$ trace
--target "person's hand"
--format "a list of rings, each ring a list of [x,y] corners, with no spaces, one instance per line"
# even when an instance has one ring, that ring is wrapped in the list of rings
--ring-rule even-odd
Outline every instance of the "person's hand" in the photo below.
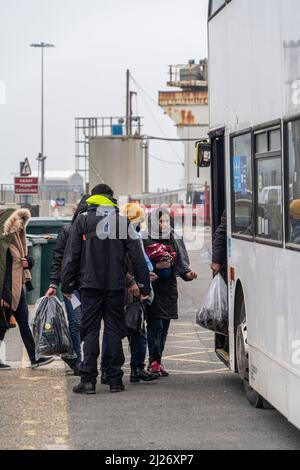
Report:
[[[51,297],[55,297],[57,294],[57,289],[53,288],[49,288],[45,296],[45,297],[49,298]]]
[[[215,275],[219,273],[221,269],[221,265],[217,263],[212,263],[211,266],[211,268]]]
[[[169,269],[171,266],[171,262],[167,261],[162,261],[164,262],[157,263],[156,268],[159,269]]]
[[[151,272],[150,275],[150,280],[151,282],[155,282],[158,278],[158,276],[153,272]]]
[[[28,269],[29,268],[29,264],[27,259],[25,258],[23,258],[22,261],[22,265],[24,269]]]
[[[141,303],[143,303],[151,298],[150,297],[149,295],[145,296],[146,295],[141,295],[140,299]]]
[[[135,298],[140,298],[140,290],[137,284],[136,283],[132,285],[128,290],[129,295],[131,295]]]
[[[192,271],[188,273],[187,273],[185,277],[186,277],[187,281],[192,281],[197,279],[198,278],[198,274],[196,272],[192,272]]]
[[[10,305],[2,299],[1,302],[1,307],[3,307],[9,309],[10,307]]]

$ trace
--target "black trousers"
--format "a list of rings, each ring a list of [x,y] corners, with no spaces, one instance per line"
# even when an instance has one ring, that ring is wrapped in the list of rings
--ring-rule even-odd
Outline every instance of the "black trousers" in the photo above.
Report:
[[[84,359],[80,366],[80,373],[82,382],[96,384],[98,375],[98,360],[100,353],[100,347],[99,340],[102,318],[104,321],[106,340],[106,372],[109,383],[113,385],[118,385],[122,382],[123,374],[122,368],[125,362],[122,341],[126,336],[127,332],[124,317],[124,300],[125,290],[113,291],[101,291],[93,289],[81,289],[82,314],[81,325],[81,339],[84,344],[83,347]]]
[[[171,320],[151,318],[149,318],[147,322],[147,333],[149,353],[149,365],[156,361],[161,366],[163,353],[165,348],[169,330],[171,322]]]
[[[22,292],[20,302],[16,312],[12,312],[18,324],[21,336],[31,362],[35,362],[35,346],[33,336],[29,326],[29,312],[26,297],[24,290]],[[0,340],[3,340],[5,336],[5,332],[1,330],[0,335]]]

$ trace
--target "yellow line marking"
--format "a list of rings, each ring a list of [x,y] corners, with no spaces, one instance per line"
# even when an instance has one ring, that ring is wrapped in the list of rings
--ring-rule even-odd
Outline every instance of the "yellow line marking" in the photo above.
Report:
[[[215,369],[200,371],[188,371],[184,370],[184,371],[179,370],[175,370],[171,369],[168,368],[168,372],[171,374],[178,375],[201,375],[218,373],[225,372],[230,372],[228,368],[220,369]],[[123,367],[124,370],[129,372],[131,370],[127,367]],[[131,375],[128,373],[124,373],[125,377],[129,377]]]
[[[196,339],[190,340],[179,341],[171,342],[167,342],[168,346],[172,345],[176,345],[178,344],[185,343],[183,344],[187,343],[200,342],[198,341],[205,342],[212,341],[212,339],[210,338],[205,339],[197,338]]]
[[[196,334],[192,334],[188,336],[186,335],[169,335],[169,338],[173,340],[176,338],[180,339],[184,339],[184,338],[188,339],[192,339],[193,336],[196,340],[196,338],[200,340],[214,340],[214,338],[212,337],[207,338],[207,337],[200,336]]]
[[[205,335],[209,334],[213,334],[213,332],[211,331],[202,329],[196,325],[190,325],[191,330],[192,330],[196,333],[202,334]],[[182,330],[182,334],[190,334],[192,333],[188,333],[184,330],[183,332]],[[178,332],[176,329],[176,333],[178,334]],[[169,330],[172,331],[172,330],[173,329]]]
[[[168,359],[181,357],[185,357],[193,355],[201,355],[205,354],[214,353],[215,351],[211,349],[212,350],[201,351],[193,352],[182,354],[166,356],[164,359]]]
[[[206,361],[187,359],[169,358],[165,358],[164,360],[179,362],[192,363],[208,364],[219,365],[220,363],[220,361],[216,362],[212,361]]]
[[[210,348],[200,348],[199,350],[199,347],[191,346],[174,346],[176,345],[172,346],[172,349],[176,349],[189,350],[195,350],[199,351],[197,350],[209,351],[212,349]],[[167,345],[168,347],[168,344]]]
[[[168,372],[175,375],[201,375],[218,373],[225,372],[229,372],[229,369],[225,368],[223,369],[219,369],[203,371],[188,371],[172,370],[168,369]]]
[[[188,333],[187,332],[183,332],[181,333],[177,332],[175,333],[171,333],[170,332],[169,337],[185,337],[196,336],[197,334],[196,332],[192,332]]]
[[[185,330],[179,331],[181,330],[174,330],[170,329],[170,333],[178,335],[177,334],[189,335],[194,334],[200,334],[204,336],[209,335],[213,335],[213,332],[211,331],[205,331],[195,328],[191,328],[189,332]]]

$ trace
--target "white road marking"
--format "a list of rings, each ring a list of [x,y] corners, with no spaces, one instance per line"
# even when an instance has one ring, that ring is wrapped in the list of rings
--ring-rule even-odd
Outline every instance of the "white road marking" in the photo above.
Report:
[[[199,343],[199,341],[204,342],[212,341],[212,339],[210,338],[206,338],[204,339],[200,338],[196,338],[192,340],[185,340],[181,341],[169,342],[168,341],[167,346],[176,345],[182,343],[191,343],[195,342]]]
[[[164,357],[164,361],[165,360],[173,358],[177,358],[190,356],[195,355],[201,355],[206,354],[213,353],[215,352],[212,348],[211,350],[205,351],[200,351],[187,353],[175,355],[172,355]]]
[[[220,361],[217,362],[213,361],[205,361],[189,359],[171,358],[164,358],[164,360],[179,362],[192,363],[207,364],[216,365],[220,365]]]
[[[201,371],[188,371],[174,370],[168,369],[168,371],[170,374],[179,375],[204,375],[209,374],[207,375],[218,373],[229,372],[229,369],[225,368],[223,369],[217,369]]]

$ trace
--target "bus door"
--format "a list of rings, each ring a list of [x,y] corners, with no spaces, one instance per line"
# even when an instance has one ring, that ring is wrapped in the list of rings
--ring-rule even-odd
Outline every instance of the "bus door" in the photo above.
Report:
[[[215,231],[219,227],[223,213],[226,209],[226,174],[225,151],[225,129],[220,129],[210,134],[211,148],[211,200],[212,206],[211,210],[212,226],[212,237],[214,238]],[[216,351],[219,358],[228,366],[229,364],[229,341],[227,337],[216,334]],[[224,277],[227,277],[227,272],[224,272]],[[226,261],[226,267],[227,265],[227,260]]]
[[[211,147],[211,176],[212,212],[211,216],[212,218],[212,230],[213,236],[220,223],[222,215],[226,207],[226,180],[225,149],[224,128],[210,133]]]

